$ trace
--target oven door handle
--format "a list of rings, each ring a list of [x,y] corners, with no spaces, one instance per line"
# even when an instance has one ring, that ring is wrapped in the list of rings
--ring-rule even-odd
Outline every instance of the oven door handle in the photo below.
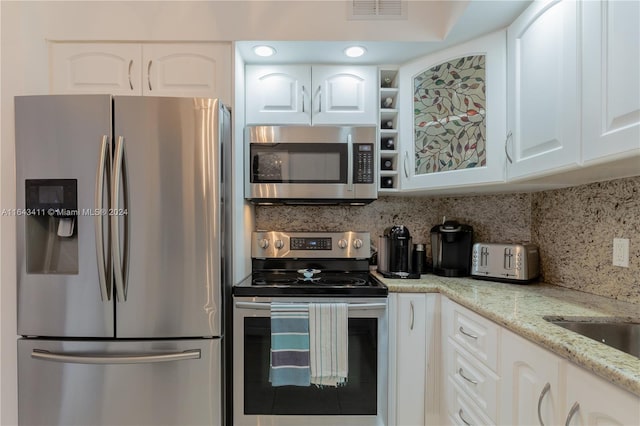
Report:
[[[350,311],[355,310],[361,311],[368,310],[374,310],[385,309],[388,305],[385,303],[355,303],[353,304],[348,304],[348,308]],[[235,303],[236,308],[242,309],[265,310],[270,310],[271,304],[267,302],[266,303],[260,302],[241,302],[239,301]]]

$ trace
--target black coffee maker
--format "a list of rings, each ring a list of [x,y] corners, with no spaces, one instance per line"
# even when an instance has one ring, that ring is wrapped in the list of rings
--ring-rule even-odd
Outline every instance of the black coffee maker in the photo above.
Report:
[[[412,238],[407,227],[400,225],[395,225],[385,229],[383,236],[379,237],[378,260],[378,272],[388,278],[419,278],[419,274],[414,273],[412,266]]]
[[[433,262],[433,273],[440,276],[451,277],[462,277],[470,274],[471,266],[471,259],[473,235],[473,228],[468,225],[461,224],[456,221],[445,221],[443,224],[434,226],[431,230],[431,238]]]

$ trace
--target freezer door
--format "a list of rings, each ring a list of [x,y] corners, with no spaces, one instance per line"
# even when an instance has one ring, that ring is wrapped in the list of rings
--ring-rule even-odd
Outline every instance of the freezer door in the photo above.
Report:
[[[15,98],[16,152],[17,262],[18,334],[25,335],[79,337],[114,337],[114,311],[105,252],[108,248],[108,220],[99,208],[107,205],[109,157],[111,137],[111,97],[102,95],[60,96],[23,96]],[[74,214],[65,210],[74,206],[77,210]]]
[[[220,339],[171,340],[153,341],[108,341],[98,342],[35,340],[23,339],[18,341],[19,425],[76,425],[80,426],[117,425],[220,425],[221,420]]]
[[[222,239],[221,204],[220,125],[217,112],[220,105],[215,100],[192,98],[114,97],[114,131],[115,145],[111,195],[114,211],[112,226],[115,285],[117,292],[116,315],[116,336],[129,338],[221,336],[221,243]]]

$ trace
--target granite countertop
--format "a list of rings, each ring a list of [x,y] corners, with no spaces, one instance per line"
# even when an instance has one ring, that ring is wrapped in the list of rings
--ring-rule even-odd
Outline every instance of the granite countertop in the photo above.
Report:
[[[419,279],[387,279],[373,271],[373,274],[389,288],[389,292],[437,292],[525,338],[633,393],[640,396],[640,358],[631,355],[548,322],[542,318],[546,316],[563,317],[613,317],[634,322],[640,322],[640,305],[620,301],[543,283],[522,285],[501,283],[467,278],[448,278],[431,275],[424,275]]]

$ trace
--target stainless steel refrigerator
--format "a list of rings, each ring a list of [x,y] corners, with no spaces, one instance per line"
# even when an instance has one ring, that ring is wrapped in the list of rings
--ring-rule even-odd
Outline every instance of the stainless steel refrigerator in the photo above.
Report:
[[[18,329],[18,388],[19,420],[21,425],[214,425],[223,423],[223,301],[230,262],[229,233],[224,232],[230,203],[226,202],[230,165],[230,111],[217,100],[197,98],[116,97],[105,95],[16,96],[17,243]]]

